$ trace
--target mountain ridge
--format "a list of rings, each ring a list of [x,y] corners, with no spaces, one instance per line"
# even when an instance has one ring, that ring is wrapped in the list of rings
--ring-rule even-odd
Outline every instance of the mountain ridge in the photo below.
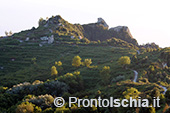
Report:
[[[96,23],[82,24],[84,25],[76,24],[72,24],[65,20],[59,15],[55,16],[53,16],[50,18],[45,20],[41,18],[40,18],[39,22],[39,26],[36,28],[34,27],[31,29],[19,32],[20,33],[15,33],[15,34],[11,36],[15,38],[21,39],[29,37],[31,39],[35,39],[40,38],[44,36],[49,36],[53,34],[59,36],[70,36],[86,38],[90,40],[91,41],[96,41],[100,40],[101,41],[105,41],[114,37],[122,40],[132,44],[136,46],[138,46],[137,40],[133,38],[128,27],[124,26],[117,31],[115,29],[116,27],[108,29],[109,27],[106,22],[102,18],[98,18],[98,20]]]

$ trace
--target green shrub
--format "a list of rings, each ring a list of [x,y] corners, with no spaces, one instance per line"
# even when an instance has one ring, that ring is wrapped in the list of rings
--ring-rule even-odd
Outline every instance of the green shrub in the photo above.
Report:
[[[68,87],[66,84],[57,80],[55,81],[39,82],[37,83],[33,82],[32,84],[28,82],[26,82],[15,85],[11,88],[6,91],[6,93],[12,94],[16,94],[24,96],[24,95],[31,94],[37,95],[44,94],[48,94],[55,95],[57,96],[63,94],[61,93],[67,92],[69,88]]]
[[[130,57],[126,56],[121,56],[123,57],[119,58],[118,62],[120,62],[118,63],[124,67],[127,65],[129,65],[131,62]]]
[[[100,76],[103,82],[103,84],[107,85],[110,81],[110,67],[108,66],[104,66],[102,70],[100,72]]]
[[[75,56],[72,61],[72,66],[77,67],[78,67],[82,64],[81,59],[79,56]]]

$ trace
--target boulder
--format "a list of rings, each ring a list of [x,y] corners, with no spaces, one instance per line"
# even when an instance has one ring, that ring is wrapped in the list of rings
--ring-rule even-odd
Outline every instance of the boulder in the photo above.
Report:
[[[29,41],[30,38],[28,36],[25,40],[25,41]]]
[[[39,38],[44,41],[47,41],[48,39],[48,37],[46,36]]]
[[[52,34],[49,38],[48,36],[48,44],[52,44],[54,41],[54,36]]]

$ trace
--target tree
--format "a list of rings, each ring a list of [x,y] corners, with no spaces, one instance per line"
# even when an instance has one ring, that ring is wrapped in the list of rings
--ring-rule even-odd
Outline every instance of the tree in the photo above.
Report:
[[[58,73],[58,71],[57,71],[55,66],[52,66],[51,69],[51,75],[54,76],[52,75],[57,75]]]
[[[60,61],[59,60],[57,64],[59,65],[57,66],[62,66],[62,62]]]
[[[81,59],[79,56],[75,56],[72,61],[72,66],[77,67],[78,67],[82,64]]]
[[[5,35],[8,36],[8,32],[6,31],[5,30]]]
[[[35,57],[30,60],[34,63],[32,64],[36,64],[36,60],[37,60]]]
[[[100,40],[97,41],[99,45],[101,42]]]
[[[73,74],[77,76],[81,75],[80,74],[80,71],[75,71]]]
[[[38,23],[39,23],[40,26],[41,24],[44,19],[42,17],[40,18]]]
[[[104,66],[100,73],[101,78],[103,81],[103,82],[105,85],[109,83],[110,77],[110,67],[108,66]]]
[[[80,41],[85,43],[88,44],[90,43],[90,39],[89,41],[88,39],[84,37],[84,38]]]
[[[42,110],[39,106],[35,106],[37,105],[30,103],[32,102],[25,101],[27,102],[22,102],[21,104],[17,106],[16,113],[41,113],[42,111]]]
[[[89,67],[92,62],[91,59],[85,59],[83,63],[84,66]]]
[[[56,60],[55,65],[58,66],[62,66],[62,62],[60,61],[57,62]]]
[[[130,87],[132,88],[130,88],[123,92],[124,97],[127,99],[129,99],[131,96],[133,99],[137,99],[137,98],[140,93],[136,88]]]
[[[122,65],[124,68],[127,64],[128,66],[131,62],[130,57],[126,56],[122,56],[120,59],[119,57],[119,61],[118,61],[120,65]]]
[[[35,105],[31,103],[27,102],[25,102],[21,103],[21,104],[17,106],[16,113],[33,113],[34,111],[34,107]]]
[[[165,104],[165,99],[166,99],[164,95],[164,94],[161,93],[159,97],[160,99],[160,105],[163,104]]]
[[[154,87],[153,91],[151,93],[151,97],[156,97],[156,99],[159,95],[160,97],[160,93],[158,88],[156,87]]]
[[[58,64],[58,62],[56,60],[55,63],[56,67]]]
[[[152,72],[154,72],[155,71],[155,67],[152,65],[149,66],[149,71]]]
[[[62,69],[63,71],[62,62],[61,61],[57,61],[59,62],[55,61],[55,65],[58,71],[58,74],[61,74]]]
[[[149,109],[149,113],[156,113],[155,109],[156,108],[152,107],[147,108]]]
[[[9,33],[9,37],[10,36],[13,34],[11,30]]]

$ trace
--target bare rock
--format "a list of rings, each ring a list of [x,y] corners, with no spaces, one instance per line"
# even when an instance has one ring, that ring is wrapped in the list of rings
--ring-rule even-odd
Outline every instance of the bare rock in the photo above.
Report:
[[[48,44],[52,44],[54,41],[54,36],[52,34],[49,38],[48,36]]]
[[[41,36],[40,40],[47,41],[48,39],[48,37],[46,36],[42,37]]]
[[[30,38],[28,36],[25,40],[25,41],[29,41]]]
[[[100,25],[104,25],[103,26],[108,29],[109,27],[105,21],[103,20],[105,19],[99,18],[98,17],[98,22],[96,22]]]
[[[129,28],[126,26],[119,26],[111,28],[108,30],[112,30],[118,32],[126,32],[132,39],[133,37],[130,32]]]

